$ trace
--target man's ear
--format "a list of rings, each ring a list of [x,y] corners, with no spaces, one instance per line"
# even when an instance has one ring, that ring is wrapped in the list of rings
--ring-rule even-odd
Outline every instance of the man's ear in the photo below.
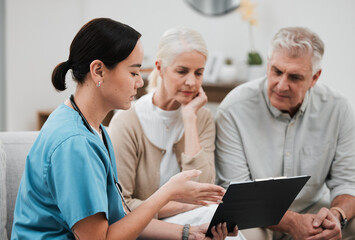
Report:
[[[90,73],[91,77],[93,80],[95,84],[96,85],[100,85],[98,84],[103,83],[103,75],[104,63],[102,61],[98,60],[95,60],[91,62],[90,67]]]
[[[319,70],[314,74],[312,78],[312,82],[311,87],[313,87],[315,85],[319,78],[321,74],[322,70],[321,68],[320,70]]]

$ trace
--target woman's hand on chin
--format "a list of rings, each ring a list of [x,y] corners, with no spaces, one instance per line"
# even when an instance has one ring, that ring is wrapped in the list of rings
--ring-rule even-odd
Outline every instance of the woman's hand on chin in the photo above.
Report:
[[[185,104],[182,105],[182,113],[184,118],[189,116],[193,114],[194,115],[196,115],[197,111],[207,103],[207,97],[202,87],[200,87],[199,91],[197,94],[189,103]]]

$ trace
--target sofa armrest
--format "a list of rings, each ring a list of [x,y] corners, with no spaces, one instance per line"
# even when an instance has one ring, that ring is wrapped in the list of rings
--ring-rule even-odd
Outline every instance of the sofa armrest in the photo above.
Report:
[[[0,239],[8,240],[7,239],[6,223],[7,219],[6,194],[6,177],[5,179],[6,173],[6,165],[5,150],[0,140]]]
[[[10,239],[11,231],[12,231],[13,213],[18,190],[19,184],[24,170],[26,157],[30,149],[38,135],[39,131],[27,131],[23,132],[0,132],[0,142],[2,142],[5,151],[6,159],[6,195],[7,217],[7,221],[6,226],[8,238]]]

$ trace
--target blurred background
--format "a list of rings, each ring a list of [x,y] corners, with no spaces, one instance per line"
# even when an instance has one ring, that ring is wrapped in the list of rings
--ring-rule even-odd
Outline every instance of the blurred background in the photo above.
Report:
[[[292,26],[303,26],[311,29],[319,34],[326,46],[323,64],[323,70],[320,80],[343,93],[355,108],[355,59],[355,1],[343,0],[250,0],[254,20],[243,18],[241,10],[233,10],[224,15],[208,16],[196,11],[186,0],[19,0],[0,0],[0,131],[38,130],[39,113],[51,111],[74,92],[75,86],[68,73],[68,89],[60,94],[55,91],[51,83],[51,72],[58,63],[67,60],[71,41],[81,26],[94,17],[108,17],[130,25],[141,33],[145,52],[143,68],[148,70],[153,67],[159,38],[165,30],[177,26],[185,26],[198,30],[206,41],[211,58],[220,65],[209,67],[214,69],[206,78],[206,82],[212,90],[224,85],[233,86],[252,79],[265,73],[268,45],[272,37],[281,27]],[[248,53],[253,50],[261,56],[262,63],[255,66],[247,63]],[[231,74],[225,68],[232,66]],[[218,106],[218,101],[214,101],[214,108]]]

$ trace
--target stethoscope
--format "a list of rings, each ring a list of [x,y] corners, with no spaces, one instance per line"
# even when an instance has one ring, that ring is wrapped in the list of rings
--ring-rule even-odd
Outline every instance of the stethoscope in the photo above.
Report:
[[[89,131],[95,135],[94,131],[91,126],[86,119],[76,104],[74,100],[74,96],[72,94],[69,99],[70,99],[71,104],[76,112],[79,114],[82,119],[85,126]],[[131,211],[126,202],[123,196],[122,192],[122,188],[121,186],[116,179],[114,173],[112,173],[115,185],[122,200],[122,201],[129,212],[131,212]],[[101,124],[99,127],[102,133],[102,135],[103,141],[108,153],[112,169],[113,169],[112,159],[111,158],[110,153],[107,142],[105,134],[103,130],[102,129]]]

